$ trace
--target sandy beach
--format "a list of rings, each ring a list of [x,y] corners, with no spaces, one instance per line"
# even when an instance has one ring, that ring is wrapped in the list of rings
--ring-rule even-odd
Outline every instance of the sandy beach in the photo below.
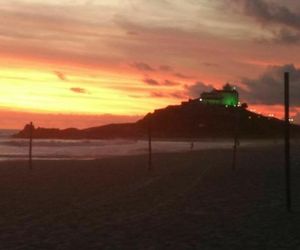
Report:
[[[238,154],[238,167],[234,172],[231,167],[232,152],[228,149],[216,149],[179,153],[154,154],[153,159],[153,171],[147,172],[147,155],[126,156],[84,161],[35,161],[32,171],[27,168],[27,163],[23,161],[0,162],[0,249],[8,250],[15,249],[142,249],[255,249],[300,249],[300,146],[293,146],[292,183],[293,213],[286,212],[282,145],[241,148]]]

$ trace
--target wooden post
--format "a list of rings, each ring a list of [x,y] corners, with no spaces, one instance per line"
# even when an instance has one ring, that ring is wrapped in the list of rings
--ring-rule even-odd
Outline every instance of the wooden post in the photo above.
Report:
[[[291,180],[290,165],[290,125],[289,108],[290,104],[289,95],[289,73],[285,71],[284,76],[284,89],[285,117],[285,168],[286,188],[286,206],[288,211],[290,212],[291,210],[291,183],[290,178]]]
[[[151,171],[152,169],[152,124],[151,119],[152,119],[150,115],[148,123],[148,151],[149,155],[148,162],[148,170]]]
[[[241,108],[237,107],[235,109],[235,116],[234,133],[234,138],[233,153],[232,166],[232,170],[236,170],[237,152],[237,148],[239,144],[239,132],[240,114],[240,109]]]
[[[29,169],[32,169],[32,148],[33,132],[33,124],[31,121],[29,131]]]

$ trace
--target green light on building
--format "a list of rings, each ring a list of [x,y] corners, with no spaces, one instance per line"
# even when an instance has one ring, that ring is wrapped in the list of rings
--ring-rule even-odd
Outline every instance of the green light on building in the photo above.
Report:
[[[239,97],[238,92],[235,90],[236,89],[228,84],[226,84],[223,88],[222,90],[217,90],[215,89],[210,92],[204,92],[201,94],[200,101],[205,104],[215,105],[230,106],[238,106],[239,102]]]

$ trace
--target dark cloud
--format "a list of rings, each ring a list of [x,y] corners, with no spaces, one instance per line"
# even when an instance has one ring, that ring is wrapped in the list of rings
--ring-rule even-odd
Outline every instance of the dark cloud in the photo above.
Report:
[[[151,85],[157,86],[161,84],[156,80],[151,78],[147,78],[143,80],[146,84]]]
[[[186,75],[180,73],[176,73],[173,75],[179,78],[186,79],[190,79],[194,77]]]
[[[77,87],[72,87],[74,88],[70,88],[70,91],[81,94],[86,94],[87,92],[87,90],[83,88]]]
[[[174,92],[170,94],[171,96],[172,97],[177,99],[181,99],[182,100],[187,98],[189,97],[185,94],[187,93],[181,92],[177,91],[179,92]]]
[[[292,8],[294,4],[288,4],[284,1],[279,2],[262,0],[224,0],[232,6],[236,6],[240,7],[244,15],[254,18],[258,23],[262,24],[265,29],[268,29],[273,32],[274,37],[271,41],[290,44],[293,43],[298,43],[300,39],[300,12],[295,10],[297,8]]]
[[[165,81],[161,83],[161,85],[166,86],[177,86],[181,84],[178,82],[173,81],[169,80],[165,80]]]
[[[289,64],[281,66],[273,66],[268,68],[260,77],[256,79],[252,79],[246,78],[242,79],[242,83],[247,87],[248,91],[242,90],[244,89],[239,89],[240,94],[242,99],[253,104],[269,104],[267,105],[281,104],[283,103],[284,87],[284,72],[290,72],[290,85],[291,105],[300,105],[300,84],[299,86],[300,78],[300,68],[296,68],[293,64]]]
[[[67,81],[66,75],[63,73],[58,71],[54,71],[54,73],[59,79],[63,81]]]
[[[186,91],[187,91],[187,95],[191,98],[198,98],[202,92],[206,91],[210,91],[213,87],[211,85],[203,83],[203,82],[198,81],[192,85],[186,85],[184,86]]]
[[[141,71],[155,71],[155,69],[148,64],[141,62],[137,62],[131,65],[133,66],[133,67]]]
[[[172,67],[171,67],[167,65],[162,65],[158,68],[162,71],[172,71],[173,70]]]
[[[188,97],[185,92],[176,91],[176,92],[165,93],[154,91],[150,93],[150,97],[159,98],[172,98],[181,99],[179,100],[187,99]]]
[[[150,97],[159,98],[164,98],[169,96],[161,92],[157,92],[155,91],[150,93]]]
[[[275,36],[273,40],[274,41],[279,43],[290,44],[296,44],[300,42],[300,32],[294,31],[287,29],[283,29],[285,28],[281,29],[273,35]]]
[[[274,23],[281,24],[298,29],[300,29],[300,13],[296,13],[292,12],[289,8],[284,5],[275,3],[276,2],[268,2],[264,0],[243,0],[244,7],[245,13],[246,14],[255,18],[259,21],[265,23]]]
[[[161,82],[159,82],[159,81],[152,78],[147,78],[142,81],[149,85],[158,86],[177,86],[181,84],[178,82],[173,81],[169,80],[165,80]]]

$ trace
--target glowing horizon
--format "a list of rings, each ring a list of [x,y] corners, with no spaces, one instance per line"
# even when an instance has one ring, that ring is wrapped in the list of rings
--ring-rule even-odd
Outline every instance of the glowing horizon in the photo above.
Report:
[[[231,1],[225,0],[214,2],[206,0],[193,1],[169,0],[157,1],[133,0],[124,1],[110,0],[93,1],[79,0],[75,1],[63,0],[18,0],[11,2],[0,0],[0,9],[3,20],[0,25],[0,113],[4,122],[0,127],[22,128],[23,124],[33,118],[42,126],[50,124],[45,115],[56,116],[56,121],[51,122],[51,126],[64,127],[72,126],[87,127],[105,123],[133,121],[154,110],[199,96],[201,92],[214,87],[219,88],[228,81],[240,88],[241,102],[247,102],[249,107],[265,114],[274,114],[281,119],[282,115],[280,78],[283,71],[287,70],[291,72],[293,85],[291,90],[295,95],[292,116],[300,123],[300,105],[296,83],[300,78],[300,49],[298,45],[300,30],[297,23],[292,22],[279,15],[280,8],[284,8],[288,16],[295,17],[300,15],[300,4],[289,0],[282,6],[279,0],[258,0],[265,9],[263,13],[258,11],[256,4],[245,0]]]

